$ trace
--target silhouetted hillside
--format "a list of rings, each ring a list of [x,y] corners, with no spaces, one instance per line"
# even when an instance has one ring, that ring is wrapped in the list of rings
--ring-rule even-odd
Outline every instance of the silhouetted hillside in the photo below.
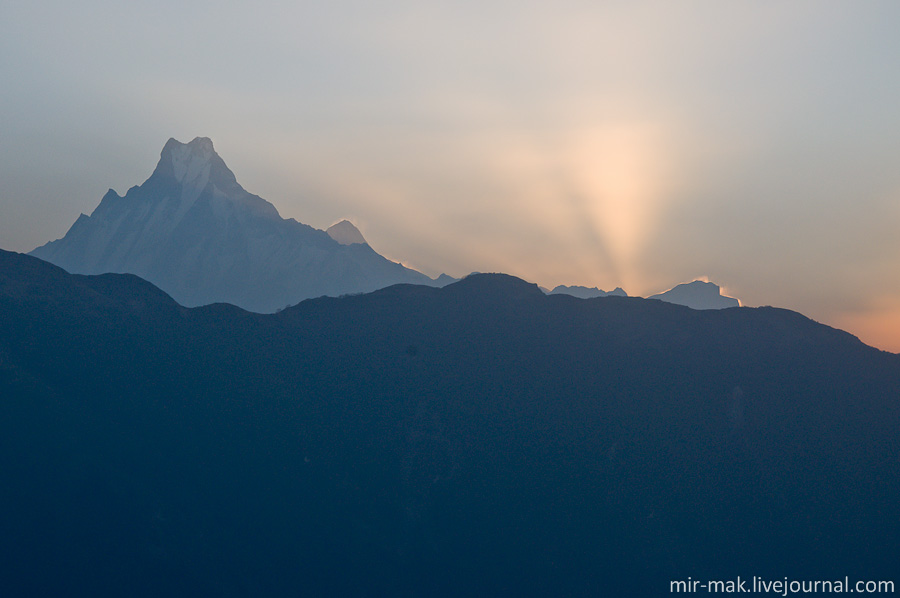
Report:
[[[364,295],[308,300],[273,315],[253,314],[226,304],[184,309],[152,285],[130,275],[74,276],[35,258],[0,251],[0,535],[0,578],[9,595],[185,595],[543,596],[668,595],[670,580],[765,576],[771,579],[892,579],[900,553],[900,453],[900,357],[867,347],[853,337],[789,311],[771,308],[698,311],[659,301],[622,297],[587,299],[544,294],[536,286],[506,275],[473,275],[441,289],[403,284]]]

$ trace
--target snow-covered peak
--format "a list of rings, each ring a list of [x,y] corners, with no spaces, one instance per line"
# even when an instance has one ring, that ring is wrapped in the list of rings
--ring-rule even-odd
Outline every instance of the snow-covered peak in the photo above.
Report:
[[[649,299],[656,299],[689,307],[696,310],[715,309],[720,309],[732,307],[737,307],[741,305],[738,299],[723,295],[719,286],[714,283],[700,280],[696,280],[692,282],[680,284],[666,292],[650,296]]]
[[[109,272],[131,272],[157,285],[186,307],[227,301],[251,311],[272,312],[307,298],[365,292],[400,283],[435,284],[428,276],[386,259],[367,246],[360,232],[350,222],[341,222],[330,230],[331,237],[308,225],[281,218],[272,204],[242,188],[208,138],[199,137],[186,144],[171,138],[164,146],[155,170],[142,185],[131,187],[124,198],[109,190],[91,216],[81,216],[64,237],[34,250],[33,254],[75,273],[94,274]]]
[[[328,228],[326,232],[331,238],[342,245],[361,244],[365,244],[366,241],[359,230],[348,220],[343,220]]]
[[[175,179],[179,182],[201,187],[205,186],[209,176],[212,159],[216,155],[211,139],[203,137],[198,137],[185,145],[173,139],[169,140],[164,149],[163,156],[171,162]]]

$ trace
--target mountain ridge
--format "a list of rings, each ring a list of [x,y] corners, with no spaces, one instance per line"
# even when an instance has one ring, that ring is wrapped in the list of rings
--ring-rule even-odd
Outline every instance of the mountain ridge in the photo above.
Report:
[[[343,245],[324,232],[291,219],[283,219],[273,204],[243,189],[207,138],[198,137],[185,145],[172,138],[165,144],[156,168],[144,184],[130,188],[123,198],[110,189],[89,217],[81,214],[63,238],[34,249],[30,254],[57,264],[72,273],[130,272],[153,282],[188,307],[225,301],[256,312],[271,312],[309,297],[363,292],[401,282],[435,284],[429,277],[378,255],[367,243]]]
[[[591,298],[611,296],[628,296],[626,292],[620,287],[616,287],[613,291],[604,291],[596,287],[589,287],[577,285],[569,286],[563,285],[558,285],[546,293],[548,294],[566,294],[585,299]]]
[[[226,304],[186,308],[133,275],[77,276],[32,257],[0,251],[0,458],[6,491],[0,495],[0,524],[12,549],[0,563],[5,585],[15,595],[204,595],[212,594],[421,595],[660,595],[687,572],[708,578],[745,567],[759,576],[819,579],[839,568],[858,580],[888,578],[896,569],[900,479],[896,431],[900,425],[900,356],[877,351],[849,335],[787,310],[760,307],[701,311],[643,298],[546,296],[534,285],[506,275],[480,274],[443,288],[401,284],[358,296],[312,298],[276,314],[255,314]]]

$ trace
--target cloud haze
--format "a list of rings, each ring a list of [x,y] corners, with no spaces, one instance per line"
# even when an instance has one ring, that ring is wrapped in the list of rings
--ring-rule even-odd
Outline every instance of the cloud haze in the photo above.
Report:
[[[502,270],[548,286],[574,283],[647,295],[705,274],[749,305],[770,304],[792,308],[830,324],[844,326],[875,345],[900,352],[899,329],[874,322],[900,322],[900,208],[900,111],[900,44],[896,35],[900,9],[895,3],[803,2],[790,3],[538,2],[160,2],[136,6],[90,0],[78,3],[6,3],[0,22],[0,73],[8,83],[0,93],[0,247],[24,252],[63,233],[81,211],[89,213],[109,186],[122,193],[148,176],[167,137],[209,136],[245,188],[273,202],[284,215],[321,228],[349,216],[378,251],[431,274]]]

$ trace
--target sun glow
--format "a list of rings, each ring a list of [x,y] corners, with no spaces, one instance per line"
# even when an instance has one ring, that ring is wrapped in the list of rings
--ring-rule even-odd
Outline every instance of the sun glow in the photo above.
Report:
[[[866,309],[838,314],[834,321],[829,323],[852,333],[865,343],[880,349],[900,354],[900,301],[895,297],[884,297],[872,302]]]
[[[615,269],[615,276],[626,288],[635,289],[643,287],[640,263],[642,253],[648,240],[656,231],[661,222],[671,174],[666,155],[666,139],[659,127],[643,123],[628,123],[604,127],[591,132],[576,140],[570,158],[579,192],[586,204],[585,211],[597,236],[603,240]]]

